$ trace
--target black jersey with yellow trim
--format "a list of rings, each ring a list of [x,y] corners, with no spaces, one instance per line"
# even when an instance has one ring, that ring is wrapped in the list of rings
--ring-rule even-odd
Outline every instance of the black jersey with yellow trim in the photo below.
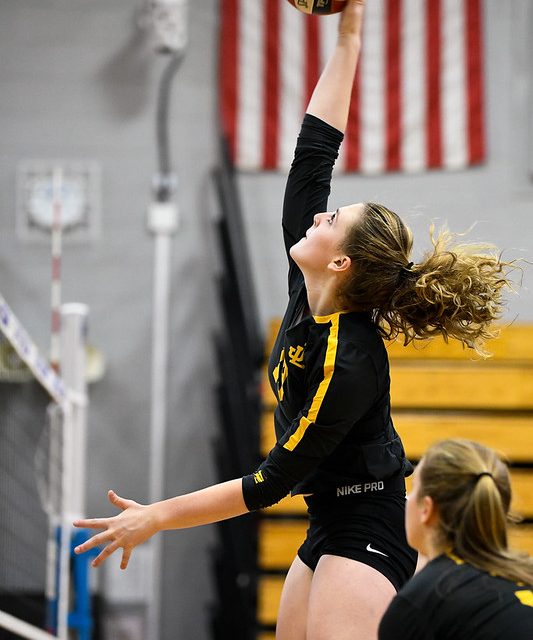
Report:
[[[302,273],[289,255],[289,248],[301,238],[312,223],[313,215],[326,210],[332,169],[342,137],[341,133],[317,118],[306,114],[286,187],[283,217],[283,231],[289,263],[289,301],[269,362],[269,380],[278,402],[274,414],[277,443],[256,472],[243,478],[243,495],[249,509],[263,508],[277,502],[289,493],[323,493],[361,482],[384,480],[391,477],[408,475],[412,470],[391,419],[389,391],[390,387],[388,357],[383,342],[369,314],[349,312],[314,317],[308,314],[307,293]]]
[[[278,501],[290,492],[294,494],[336,493],[337,488],[407,475],[412,471],[400,439],[394,428],[390,414],[388,359],[384,345],[368,315],[360,313],[336,313],[329,316],[306,318],[281,335],[273,352],[279,356],[277,364],[269,367],[273,388],[278,400],[274,415],[277,443],[259,468],[260,476],[251,476],[243,485],[248,508],[265,507]]]
[[[520,585],[506,579],[489,574],[470,565],[451,555],[441,555],[430,562],[401,589],[390,605],[382,619],[379,630],[379,640],[396,640],[400,637],[404,640],[531,640],[533,636],[533,591],[531,586]]]

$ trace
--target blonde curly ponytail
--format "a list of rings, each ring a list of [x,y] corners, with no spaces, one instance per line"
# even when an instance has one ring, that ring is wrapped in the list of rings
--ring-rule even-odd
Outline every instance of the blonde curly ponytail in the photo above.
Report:
[[[505,262],[492,245],[459,243],[458,238],[443,227],[437,234],[432,226],[430,232],[432,248],[418,264],[411,263],[412,234],[395,213],[376,203],[366,203],[361,219],[348,235],[343,248],[352,260],[353,270],[340,295],[341,303],[347,307],[371,312],[384,337],[391,340],[402,334],[406,344],[414,340],[422,340],[441,334],[445,340],[453,337],[485,357],[489,355],[484,343],[498,334],[493,323],[500,318],[504,310],[503,291],[513,287],[508,276],[515,267],[514,261]]]

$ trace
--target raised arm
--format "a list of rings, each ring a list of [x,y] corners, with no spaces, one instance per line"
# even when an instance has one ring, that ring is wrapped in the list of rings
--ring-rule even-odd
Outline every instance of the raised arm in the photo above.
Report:
[[[294,158],[288,178],[283,205],[283,230],[285,247],[289,262],[289,293],[301,283],[301,273],[290,256],[290,248],[304,236],[306,231],[312,224],[314,215],[327,209],[332,171],[347,122],[354,79],[361,46],[361,33],[365,0],[347,0],[345,9],[340,13],[337,42],[313,92],[296,146]]]
[[[321,119],[342,132],[346,130],[352,90],[361,44],[361,37],[365,0],[347,0],[346,7],[340,15],[337,42],[333,53],[329,59],[318,81],[308,105],[307,112]]]

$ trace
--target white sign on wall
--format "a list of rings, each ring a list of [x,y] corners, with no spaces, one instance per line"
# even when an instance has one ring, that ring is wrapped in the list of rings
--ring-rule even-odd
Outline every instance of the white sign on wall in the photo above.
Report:
[[[48,241],[54,222],[58,220],[66,241],[76,241],[85,242],[94,240],[100,233],[100,193],[101,173],[99,164],[94,161],[36,160],[24,160],[17,166],[17,232],[22,241]]]

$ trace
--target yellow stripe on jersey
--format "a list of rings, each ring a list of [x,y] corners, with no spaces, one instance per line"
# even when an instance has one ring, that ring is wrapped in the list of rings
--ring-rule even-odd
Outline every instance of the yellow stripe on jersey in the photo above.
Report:
[[[464,561],[458,556],[452,552],[450,551],[451,552],[447,552],[446,554],[451,560],[455,562],[455,564],[460,565],[464,564]]]
[[[311,406],[307,415],[302,417],[296,430],[285,444],[284,448],[292,452],[303,437],[309,425],[315,421],[327,391],[333,374],[338,343],[339,313],[327,316],[316,316],[314,320],[318,323],[324,323],[331,322],[324,363],[324,373],[323,378],[312,401]]]
[[[515,595],[522,604],[526,606],[533,607],[533,592],[530,590],[521,590],[515,592]]]

